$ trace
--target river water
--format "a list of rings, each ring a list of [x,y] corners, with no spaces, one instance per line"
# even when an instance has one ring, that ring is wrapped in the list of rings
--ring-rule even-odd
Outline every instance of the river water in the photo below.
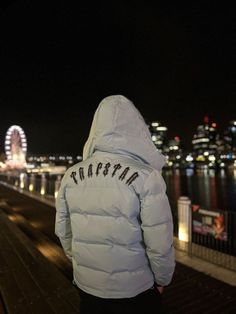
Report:
[[[183,171],[175,170],[167,170],[163,171],[163,176],[167,186],[167,193],[169,197],[170,203],[174,211],[177,207],[177,201],[180,196],[188,196],[191,200],[193,204],[197,204],[204,208],[211,210],[217,209],[219,210],[236,212],[236,170],[222,170],[218,171],[214,170],[209,170],[193,171],[192,169],[182,170]]]

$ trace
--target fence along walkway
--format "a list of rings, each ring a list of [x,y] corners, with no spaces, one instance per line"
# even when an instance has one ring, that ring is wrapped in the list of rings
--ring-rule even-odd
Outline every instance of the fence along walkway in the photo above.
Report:
[[[53,265],[34,247],[32,243],[6,215],[0,211],[0,294],[7,313],[11,314],[20,313],[48,314],[53,313],[78,313],[79,303],[79,297],[78,290],[72,285],[70,281],[63,276],[57,268]]]
[[[234,256],[223,253],[194,243],[189,243],[182,241],[181,241],[176,237],[174,237],[174,245],[177,250],[186,252],[190,257],[196,256],[194,257],[196,257],[212,263],[214,268],[214,264],[223,267],[232,271],[236,272],[236,257]]]

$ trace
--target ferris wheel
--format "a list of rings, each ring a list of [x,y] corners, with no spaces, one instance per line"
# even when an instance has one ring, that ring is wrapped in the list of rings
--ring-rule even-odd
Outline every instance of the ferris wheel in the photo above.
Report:
[[[24,162],[27,151],[27,142],[25,134],[23,130],[20,126],[16,125],[12,125],[7,131],[5,138],[5,151],[8,162],[9,161],[13,160],[14,161],[20,162]]]

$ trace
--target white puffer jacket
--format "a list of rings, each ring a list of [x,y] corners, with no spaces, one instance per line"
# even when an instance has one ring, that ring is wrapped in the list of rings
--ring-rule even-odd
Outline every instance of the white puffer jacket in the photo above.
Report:
[[[105,98],[100,104],[95,114],[88,140],[84,148],[83,161],[68,169],[63,178],[56,203],[56,220],[55,231],[60,240],[66,255],[72,260],[74,272],[74,279],[79,288],[90,294],[104,298],[125,298],[132,297],[150,288],[155,282],[160,285],[168,285],[172,278],[175,266],[173,244],[173,230],[172,215],[166,193],[166,187],[160,172],[165,160],[163,156],[157,151],[151,139],[149,130],[139,112],[127,98],[118,95]]]

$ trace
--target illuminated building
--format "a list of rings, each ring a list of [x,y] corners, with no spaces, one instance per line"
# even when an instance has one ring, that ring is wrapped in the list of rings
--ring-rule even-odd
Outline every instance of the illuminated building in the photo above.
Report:
[[[235,152],[236,150],[236,120],[231,120],[233,121],[230,121],[229,125],[224,133],[224,138],[226,149],[227,150]]]
[[[197,130],[192,139],[193,153],[195,157],[195,161],[200,165],[205,164],[211,166],[209,167],[213,167],[215,166],[216,156],[217,156],[220,145],[220,137],[218,132],[216,123],[209,123],[209,121],[208,116],[204,117],[204,123],[198,126]]]
[[[224,142],[224,149],[220,151],[219,160],[221,167],[231,167],[235,169],[236,167],[236,120],[231,120],[223,135]]]
[[[173,140],[172,138],[168,143],[168,147],[167,145],[165,152],[168,157],[168,166],[170,167],[179,168],[181,165],[183,155],[182,151],[181,142],[179,136],[175,136]]]
[[[165,152],[168,146],[167,145],[167,133],[168,129],[165,125],[164,127],[160,122],[154,121],[156,122],[152,122],[149,126],[149,129],[151,134],[152,140],[158,150],[162,152]]]
[[[200,125],[197,127],[197,131],[194,135],[192,140],[193,150],[195,153],[199,154],[203,154],[207,152],[210,154],[215,154],[217,151],[217,142],[219,139],[219,135],[217,131],[217,127],[216,123],[213,123],[209,124],[209,122],[208,117],[204,117],[204,124]]]

